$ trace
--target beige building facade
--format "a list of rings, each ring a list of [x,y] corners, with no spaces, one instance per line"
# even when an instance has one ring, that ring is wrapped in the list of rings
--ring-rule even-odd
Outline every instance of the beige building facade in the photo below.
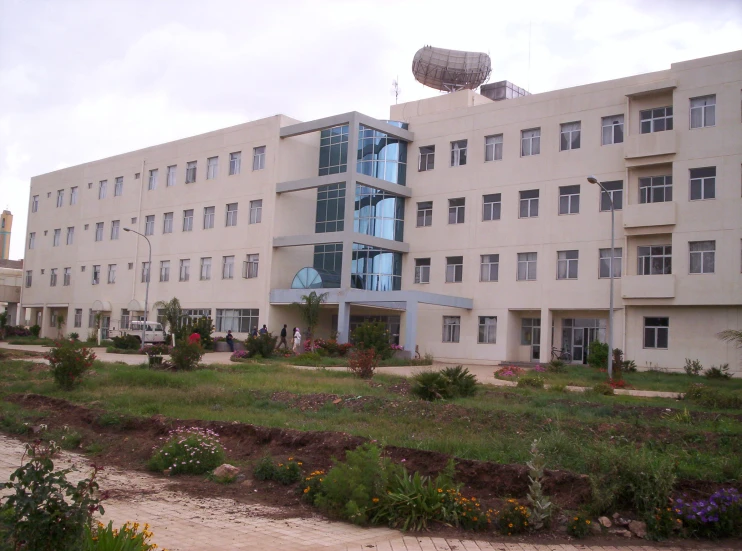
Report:
[[[427,352],[444,361],[471,363],[549,360],[555,347],[583,363],[591,340],[606,340],[611,270],[615,278],[613,343],[640,366],[681,370],[686,357],[740,371],[739,351],[715,338],[718,330],[742,328],[742,51],[674,64],[669,70],[495,102],[469,89],[392,107],[389,122],[352,112],[303,123],[281,115],[49,173],[32,178],[22,303],[46,335],[89,331],[99,321],[104,328],[118,327],[142,316],[148,274],[150,320],[153,302],[177,296],[190,316],[211,315],[219,335],[231,328],[239,336],[264,323],[274,332],[301,324],[290,304],[311,290],[328,293],[319,334],[347,340],[356,324],[371,318],[387,322],[395,340],[410,354]],[[615,256],[611,263],[611,201],[615,208]],[[586,180],[593,174],[607,191]]]

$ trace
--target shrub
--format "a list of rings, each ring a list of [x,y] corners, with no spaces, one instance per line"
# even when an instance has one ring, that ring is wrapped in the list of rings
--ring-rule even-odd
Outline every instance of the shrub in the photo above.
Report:
[[[718,367],[714,366],[703,372],[703,376],[709,379],[731,379],[732,375],[729,371],[729,364],[722,364]]]
[[[496,526],[503,535],[511,535],[525,532],[529,527],[529,521],[531,514],[528,508],[519,504],[515,499],[508,499],[506,504],[501,511],[496,511]]]
[[[30,333],[33,337],[38,338],[40,334],[41,328],[37,323],[29,328]]]
[[[439,399],[448,399],[471,396],[476,393],[476,377],[460,365],[455,367],[448,367],[438,372],[424,371],[417,374],[413,377],[411,392],[415,395],[425,400],[431,401]]]
[[[23,326],[6,326],[5,329],[5,334],[7,338],[14,337],[26,337],[31,336],[30,330]]]
[[[538,448],[538,440],[533,440],[530,451],[531,458],[527,465],[529,469],[529,489],[527,498],[530,506],[530,511],[532,519],[532,528],[535,530],[540,530],[549,524],[551,515],[552,504],[548,496],[544,495],[542,483],[546,463],[544,455]]]
[[[557,359],[553,359],[546,365],[546,370],[551,373],[564,373],[567,371],[565,361]]]
[[[629,372],[633,373],[637,372],[637,368],[636,363],[632,360],[624,360],[623,351],[616,347],[613,351],[613,365],[615,370],[617,374],[623,372]]]
[[[517,378],[525,373],[525,370],[519,367],[515,366],[505,366],[495,371],[494,375],[496,379],[511,380]]]
[[[648,538],[654,540],[664,540],[670,538],[675,528],[679,528],[682,523],[674,516],[672,508],[668,507],[656,508],[654,512],[650,514],[646,514],[644,517],[646,521]]]
[[[678,518],[683,524],[689,534],[696,537],[705,537],[712,538],[742,536],[742,497],[735,488],[726,488],[717,491],[707,499],[697,500],[688,502],[682,499],[676,499],[673,503],[673,509]]]
[[[30,460],[12,473],[9,481],[0,486],[12,491],[2,506],[3,515],[9,519],[9,537],[11,549],[35,551],[78,551],[83,543],[85,534],[84,529],[90,523],[93,512],[105,513],[96,494],[98,490],[96,479],[98,469],[94,465],[92,474],[74,485],[65,478],[73,469],[55,471],[52,459],[58,450],[55,445],[27,444],[26,451]]]
[[[162,343],[155,344],[147,345],[141,348],[141,351],[149,357],[160,356],[169,354],[172,348],[166,344]]]
[[[240,350],[232,353],[230,357],[230,361],[235,362],[241,362],[248,359],[249,353],[245,350]]]
[[[260,334],[256,337],[250,336],[245,340],[245,347],[250,357],[259,355],[264,358],[268,358],[272,356],[275,350],[278,338],[273,336],[271,333],[263,333],[265,334]]]
[[[608,359],[609,349],[608,344],[595,340],[589,344],[588,350],[587,363],[591,366],[597,368],[606,368]]]
[[[518,380],[517,386],[519,387],[540,388],[544,388],[545,381],[543,377],[538,375],[530,375],[522,377]]]
[[[206,350],[213,350],[213,339],[211,335],[215,330],[211,317],[204,316],[194,321],[189,319],[176,331],[176,341],[178,341],[188,337],[194,332],[200,335],[200,340],[202,347]]]
[[[96,357],[92,350],[88,348],[79,348],[72,342],[68,340],[55,341],[55,346],[44,356],[49,362],[56,384],[61,388],[65,390],[70,390],[80,383],[85,372],[91,368]]]
[[[742,408],[742,392],[738,391],[724,391],[708,387],[702,384],[691,384],[687,390],[684,397],[686,399],[706,407],[724,409],[738,409]]]
[[[127,350],[137,350],[141,348],[141,344],[139,339],[133,335],[129,334],[128,335],[116,336],[112,337],[113,345],[115,348]]]
[[[615,394],[614,389],[609,383],[598,383],[592,387],[591,391],[596,394],[608,396],[611,396]]]
[[[157,549],[157,545],[149,542],[153,534],[149,529],[149,525],[145,524],[141,532],[139,530],[140,524],[128,522],[118,529],[113,528],[112,520],[107,526],[99,522],[94,530],[86,525],[85,542],[82,551],[151,551]]]
[[[352,341],[356,348],[363,350],[371,348],[375,350],[376,354],[382,361],[391,358],[393,354],[390,344],[390,334],[384,322],[372,322],[368,321],[361,324],[352,332]]]
[[[169,469],[171,475],[180,474],[203,474],[212,470],[224,463],[225,453],[217,434],[211,430],[194,427],[190,428],[179,428],[169,432],[166,442],[159,450],[155,447],[155,452],[149,461],[149,466],[152,470],[161,471]]]
[[[75,341],[79,341],[79,333],[75,332],[71,332],[68,336],[69,339]]]
[[[320,349],[326,351],[330,357],[344,357],[354,346],[350,343],[338,343],[337,340],[333,339],[326,341],[321,341],[317,339],[314,344]]]
[[[301,470],[302,462],[294,460],[292,456],[284,463],[280,463],[276,464],[270,456],[264,456],[257,464],[254,471],[254,476],[259,480],[273,480],[285,485],[289,485],[297,482],[302,479],[302,474]]]
[[[349,365],[348,370],[363,379],[371,379],[378,365],[378,356],[374,348],[368,348],[366,349],[358,349],[352,352],[348,361]]]
[[[583,538],[589,534],[591,529],[591,520],[582,514],[576,514],[569,519],[566,526],[567,534],[578,539]]]
[[[556,384],[550,384],[548,388],[549,391],[558,392],[565,392],[567,389],[567,384],[558,383]]]
[[[203,357],[204,350],[199,342],[190,343],[186,338],[177,344],[170,352],[171,361],[175,370],[182,371],[187,371],[195,369]]]
[[[700,374],[703,369],[703,366],[700,361],[696,359],[692,360],[686,357],[684,369],[687,375],[692,376],[696,376]]]

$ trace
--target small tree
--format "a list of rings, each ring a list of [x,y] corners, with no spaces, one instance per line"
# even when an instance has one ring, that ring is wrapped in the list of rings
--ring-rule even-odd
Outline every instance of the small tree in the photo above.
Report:
[[[310,350],[314,352],[314,341],[313,337],[314,329],[318,324],[321,311],[321,306],[327,298],[328,293],[317,294],[314,290],[308,295],[301,295],[302,303],[292,303],[298,309],[303,320],[307,326],[308,332],[308,337],[310,340]]]
[[[91,368],[96,357],[92,350],[85,347],[79,348],[72,342],[65,339],[56,342],[54,347],[44,356],[48,361],[56,383],[64,390],[70,390],[80,383],[84,374]]]
[[[175,334],[181,322],[183,314],[182,313],[182,308],[178,297],[174,297],[167,302],[163,301],[156,301],[153,306],[154,308],[163,310],[163,316],[170,334]]]
[[[373,349],[378,357],[383,360],[391,358],[393,354],[390,344],[390,334],[385,322],[374,322],[368,321],[359,325],[353,332],[352,337],[352,341],[357,349]]]
[[[9,314],[7,310],[3,311],[5,312],[0,313],[0,339],[3,339],[5,336],[6,328],[8,320]]]
[[[64,315],[59,315],[57,316],[56,321],[56,325],[58,332],[58,338],[62,336],[63,335],[62,330],[62,328],[65,324],[65,320]]]
[[[211,336],[215,329],[211,317],[203,316],[194,321],[190,320],[179,327],[175,333],[177,342],[188,337],[190,334],[195,333],[199,334],[202,347],[206,350],[213,350],[213,337]]]

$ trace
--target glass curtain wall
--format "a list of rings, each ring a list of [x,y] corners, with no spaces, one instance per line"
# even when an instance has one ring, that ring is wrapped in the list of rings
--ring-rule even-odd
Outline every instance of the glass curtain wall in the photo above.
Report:
[[[365,126],[360,124],[357,157],[357,172],[363,174],[401,185],[406,185],[407,143],[383,132]],[[401,128],[406,129],[408,125],[397,121],[385,121],[389,124]]]
[[[319,176],[331,174],[343,173],[347,171],[348,144],[349,126],[347,124],[326,129],[321,131],[320,142]]]
[[[364,186],[360,184],[356,184],[354,216],[354,231],[360,233],[403,242],[404,218],[404,199],[375,188]]]
[[[365,245],[354,243],[352,255],[351,288],[379,291],[401,290],[402,253]]]

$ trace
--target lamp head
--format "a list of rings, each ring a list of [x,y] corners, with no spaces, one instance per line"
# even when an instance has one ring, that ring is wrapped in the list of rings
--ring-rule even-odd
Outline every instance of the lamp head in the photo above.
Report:
[[[132,231],[128,228],[124,227],[123,230],[123,231],[128,232]]]
[[[599,183],[598,179],[594,176],[593,177],[592,175],[587,177],[587,181],[592,184],[597,184]]]

